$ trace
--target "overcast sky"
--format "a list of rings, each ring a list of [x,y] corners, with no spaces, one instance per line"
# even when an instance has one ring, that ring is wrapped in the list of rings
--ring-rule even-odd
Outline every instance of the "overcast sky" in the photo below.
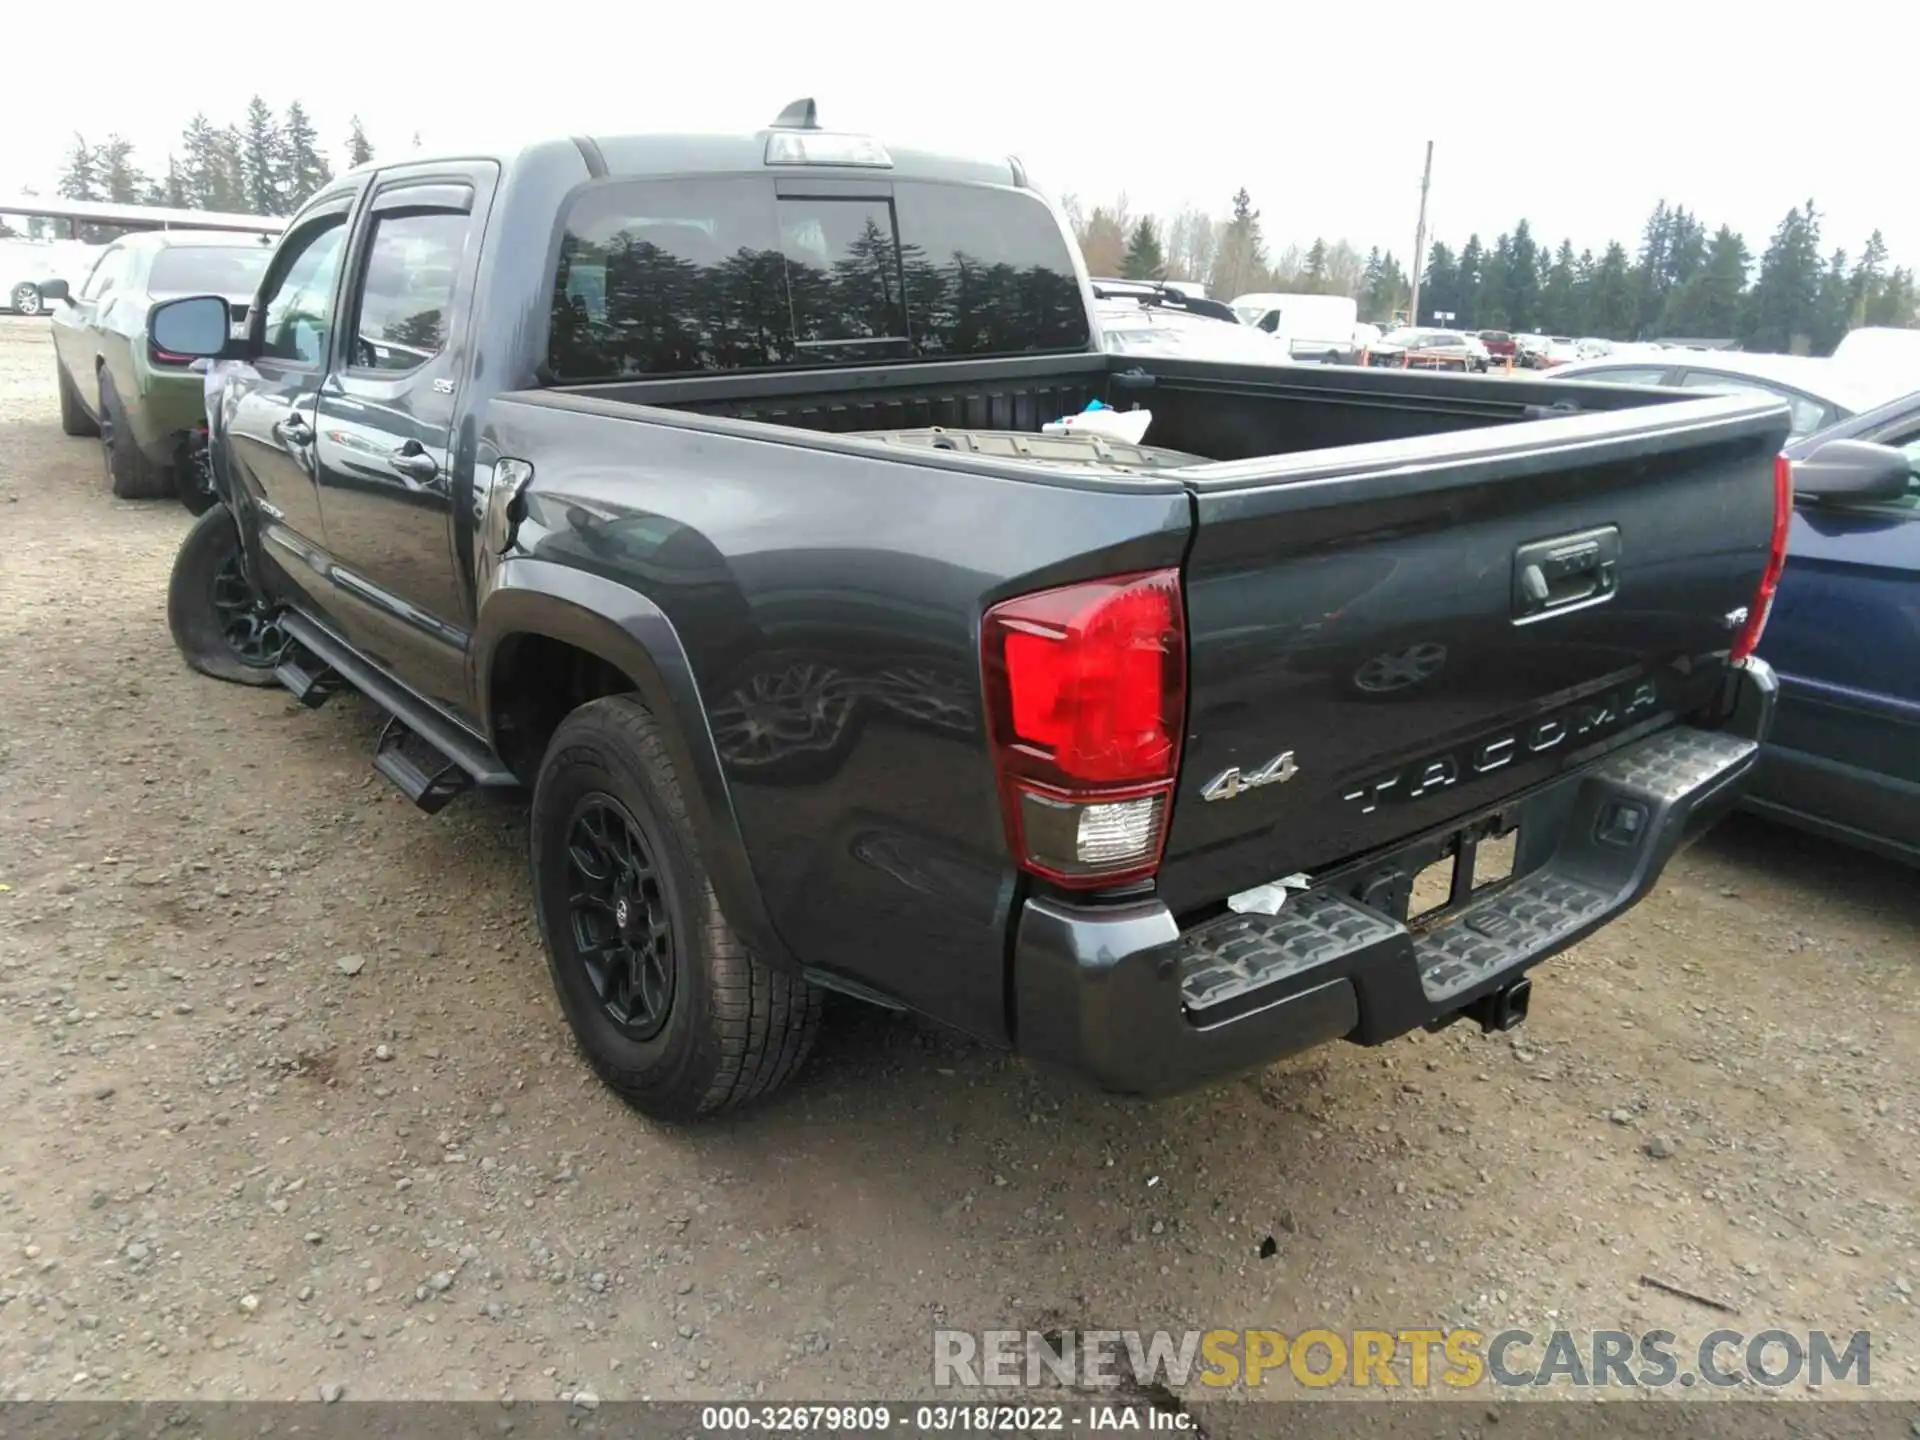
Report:
[[[1043,189],[1094,203],[1126,190],[1135,210],[1169,212],[1190,201],[1222,213],[1237,186],[1251,190],[1273,249],[1323,235],[1410,252],[1424,140],[1436,140],[1430,226],[1456,247],[1474,229],[1488,241],[1524,214],[1541,239],[1597,248],[1616,236],[1633,247],[1646,214],[1661,197],[1741,230],[1757,255],[1786,209],[1812,195],[1823,213],[1823,246],[1854,252],[1877,225],[1899,264],[1920,265],[1920,190],[1915,171],[1912,58],[1920,41],[1920,12],[1907,1],[1760,7],[1690,1],[1520,4],[1125,5],[959,0],[933,5],[744,0],[734,4],[445,5],[337,1],[308,8],[156,5],[150,0],[91,0],[78,51],[48,31],[44,66],[13,65],[0,92],[0,190],[51,189],[73,130],[95,142],[118,130],[155,171],[194,110],[235,123],[255,90],[278,109],[297,97],[310,109],[336,162],[354,113],[382,155],[407,147],[416,130],[429,151],[549,134],[759,128],[793,97],[815,95],[826,125],[971,152],[1019,154]]]

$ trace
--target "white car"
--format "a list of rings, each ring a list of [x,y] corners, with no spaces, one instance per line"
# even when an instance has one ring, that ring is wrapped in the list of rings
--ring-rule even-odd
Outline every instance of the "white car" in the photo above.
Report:
[[[1242,364],[1283,365],[1291,363],[1286,346],[1265,332],[1232,322],[1199,315],[1175,307],[1124,299],[1097,299],[1094,309],[1105,347],[1113,353],[1158,356]]]
[[[105,247],[89,246],[77,241],[41,241],[0,239],[0,306],[23,316],[43,315],[50,305],[41,292],[41,282],[52,279],[64,279],[75,291]]]
[[[1555,367],[1547,378],[1559,380],[1762,393],[1787,401],[1791,414],[1791,438],[1797,438],[1898,398],[1920,387],[1920,382],[1910,370],[1854,366],[1834,359],[1724,351],[1675,350],[1650,354],[1617,355]]]

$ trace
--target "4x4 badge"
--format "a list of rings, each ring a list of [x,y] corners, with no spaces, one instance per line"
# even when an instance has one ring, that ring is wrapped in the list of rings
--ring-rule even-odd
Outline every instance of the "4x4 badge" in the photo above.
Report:
[[[1244,791],[1288,781],[1299,772],[1293,752],[1286,750],[1255,770],[1245,773],[1238,767],[1231,767],[1217,775],[1202,788],[1201,795],[1205,801],[1231,800]]]

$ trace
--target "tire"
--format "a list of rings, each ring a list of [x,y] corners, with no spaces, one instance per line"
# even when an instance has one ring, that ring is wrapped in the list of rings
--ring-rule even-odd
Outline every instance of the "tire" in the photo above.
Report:
[[[17,314],[28,317],[34,317],[44,313],[45,303],[37,286],[29,281],[16,286],[9,295],[9,305]]]
[[[99,377],[99,432],[112,491],[117,498],[133,500],[169,498],[174,495],[174,480],[169,468],[153,464],[139,449],[132,437],[122,405],[110,375],[103,369]]]
[[[168,592],[168,622],[175,644],[191,668],[203,674],[235,683],[259,686],[275,685],[274,669],[289,644],[271,609],[253,597],[240,564],[240,536],[231,513],[223,503],[205,511],[189,530],[176,557]]]
[[[575,1038],[596,1075],[632,1107],[655,1120],[684,1121],[730,1109],[771,1093],[800,1070],[819,1027],[823,994],[800,977],[756,961],[726,922],[697,848],[677,775],[655,719],[636,698],[619,695],[582,705],[562,722],[548,747],[535,783],[530,826],[530,856],[538,919],[554,986]],[[585,958],[597,952],[603,959],[597,976]]]
[[[99,427],[92,417],[85,411],[78,392],[63,366],[56,359],[56,372],[62,430],[67,436],[79,438],[92,438],[100,435]]]

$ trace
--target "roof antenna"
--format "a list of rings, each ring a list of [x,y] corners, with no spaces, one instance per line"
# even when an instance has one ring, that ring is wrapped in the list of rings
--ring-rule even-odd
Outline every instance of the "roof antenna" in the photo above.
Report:
[[[820,129],[815,100],[809,97],[793,101],[784,108],[775,119],[771,128],[813,130]]]

